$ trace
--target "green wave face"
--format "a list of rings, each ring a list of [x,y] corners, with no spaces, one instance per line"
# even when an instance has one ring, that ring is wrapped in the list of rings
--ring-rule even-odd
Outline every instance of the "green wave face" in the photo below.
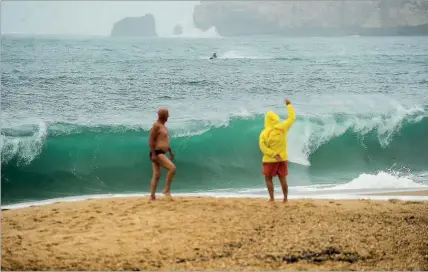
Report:
[[[114,126],[88,127],[65,124],[54,124],[2,131],[2,205],[26,201],[78,195],[117,193],[149,192],[152,167],[149,159],[148,130]],[[428,171],[428,148],[426,137],[428,133],[428,118],[421,116],[409,116],[400,123],[389,126],[384,121],[373,125],[373,117],[336,115],[327,120],[321,118],[299,117],[289,133],[288,144],[290,161],[289,182],[291,186],[308,185],[345,181],[356,177],[363,172],[378,171],[392,168],[411,171]],[[179,135],[173,131],[172,145],[176,158],[177,174],[172,186],[175,192],[192,192],[213,190],[254,188],[264,186],[262,174],[261,161],[262,156],[258,147],[258,138],[263,126],[263,116],[256,116],[250,119],[232,119],[226,126],[210,127]],[[332,119],[335,126],[330,126]]]

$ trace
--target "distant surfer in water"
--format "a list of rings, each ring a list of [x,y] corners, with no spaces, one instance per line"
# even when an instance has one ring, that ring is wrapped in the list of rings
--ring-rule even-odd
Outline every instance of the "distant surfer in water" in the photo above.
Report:
[[[288,174],[288,164],[287,141],[287,133],[295,121],[296,119],[294,110],[289,100],[285,99],[286,106],[288,111],[288,119],[280,123],[280,118],[276,113],[269,111],[266,113],[264,123],[264,129],[261,133],[259,139],[259,145],[263,155],[263,172],[270,199],[269,201],[274,201],[273,177],[278,176],[280,181],[284,197],[283,201],[288,202],[288,184],[286,178]]]
[[[164,188],[163,192],[166,197],[171,198],[170,187],[173,179],[176,172],[176,168],[173,162],[174,154],[171,149],[168,130],[165,124],[169,118],[169,114],[168,109],[164,108],[158,109],[158,119],[153,125],[150,132],[149,141],[150,152],[149,155],[152,162],[153,172],[151,183],[151,191],[150,200],[155,200],[156,198],[155,194],[158,183],[160,179],[161,173],[161,166],[167,169],[168,171],[166,178],[165,188]],[[165,155],[168,151],[170,154],[170,159]]]
[[[212,53],[214,54],[209,58],[212,59],[216,59],[217,57],[216,53]]]

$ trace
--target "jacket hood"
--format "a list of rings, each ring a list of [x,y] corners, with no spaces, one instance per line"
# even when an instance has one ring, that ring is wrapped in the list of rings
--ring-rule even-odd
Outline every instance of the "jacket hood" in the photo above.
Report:
[[[275,125],[279,123],[280,118],[277,114],[272,111],[268,111],[265,116],[265,120],[264,122],[265,128],[271,128],[275,126]]]

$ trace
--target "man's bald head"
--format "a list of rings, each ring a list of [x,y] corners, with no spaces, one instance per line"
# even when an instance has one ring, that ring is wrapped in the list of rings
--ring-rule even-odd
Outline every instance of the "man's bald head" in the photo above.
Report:
[[[166,122],[167,121],[169,116],[169,112],[167,108],[160,108],[158,111],[158,119],[163,122]]]

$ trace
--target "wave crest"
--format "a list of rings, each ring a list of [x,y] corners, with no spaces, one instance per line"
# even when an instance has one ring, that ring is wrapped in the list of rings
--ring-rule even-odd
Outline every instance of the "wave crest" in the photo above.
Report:
[[[2,201],[9,202],[18,199],[43,199],[61,196],[149,191],[148,183],[141,180],[150,180],[152,171],[148,153],[148,129],[135,126],[87,126],[57,123],[49,125],[41,123],[36,126],[14,129],[2,129]],[[299,116],[297,121],[289,133],[290,181],[297,180],[300,185],[310,185],[331,182],[339,183],[357,178],[360,174],[399,169],[420,172],[427,171],[428,160],[427,155],[428,120],[423,110],[413,109],[399,112],[389,116],[350,116],[342,114],[318,117]],[[263,126],[263,116],[250,116],[242,118],[233,118],[224,122],[192,122],[192,126],[172,130],[172,147],[176,156],[175,162],[179,171],[174,182],[176,191],[188,192],[211,189],[249,188],[258,186],[261,179],[261,153],[258,146],[258,137]],[[379,182],[386,177],[379,175]],[[354,182],[357,187],[362,182]],[[366,180],[365,175],[359,178]]]
[[[428,132],[428,121],[425,109],[419,107],[408,109],[400,107],[393,113],[373,116],[337,114],[326,116],[298,116],[296,123],[290,131],[288,145],[290,161],[305,166],[310,166],[320,155],[330,157],[339,156],[355,156],[355,152],[365,152],[368,156],[374,149],[387,150],[393,140],[398,141],[403,148],[412,150],[422,148],[426,142],[424,134]],[[57,123],[48,125],[40,121],[36,126],[29,126],[12,129],[3,129],[1,137],[1,145],[2,163],[7,163],[11,161],[28,164],[42,152],[48,140],[60,137],[65,145],[69,137],[81,137],[97,146],[97,135],[104,135],[109,134],[112,139],[116,137],[125,138],[136,135],[147,140],[148,134],[148,129],[135,126],[117,125],[101,125],[87,126],[63,123]],[[192,121],[190,126],[185,126],[179,129],[171,129],[173,143],[186,149],[192,149],[191,143],[198,149],[203,139],[206,146],[216,149],[237,144],[243,149],[241,153],[246,154],[248,150],[258,151],[257,140],[263,125],[263,116],[254,116],[246,114],[246,115],[221,122],[200,122]],[[227,151],[222,158],[224,160],[227,156]],[[393,148],[397,148],[394,144]]]

